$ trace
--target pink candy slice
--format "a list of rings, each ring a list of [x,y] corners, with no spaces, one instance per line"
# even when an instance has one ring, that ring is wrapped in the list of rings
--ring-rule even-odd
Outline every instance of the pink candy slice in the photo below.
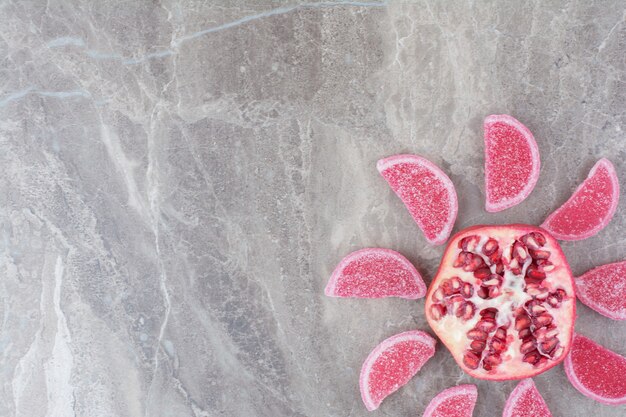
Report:
[[[581,240],[593,236],[607,225],[615,213],[619,199],[619,185],[616,173],[613,166],[609,160],[603,158],[599,160],[591,170],[586,180],[577,188],[569,199],[546,219],[542,226],[556,238],[562,240]]]
[[[325,290],[326,296],[339,297],[376,298],[397,297],[411,299],[417,299],[423,297],[426,292],[426,286],[420,274],[410,262],[399,253],[388,249],[376,248],[367,248],[352,253],[345,257],[334,270]]]
[[[510,395],[505,405],[503,417],[553,417],[547,406],[544,400],[538,391],[532,379],[523,379],[517,386]]]
[[[387,396],[394,392],[407,383],[435,353],[436,340],[423,331],[415,330],[398,334],[387,339],[380,344],[372,351],[363,364],[360,376],[360,388],[363,401],[369,411],[375,410]]]
[[[603,265],[595,268],[575,279],[576,289],[576,295],[581,302],[605,316],[615,320],[626,320],[626,261]]]
[[[472,417],[477,397],[477,389],[475,385],[468,384],[454,387],[444,390],[432,399],[422,417]]]
[[[377,161],[377,169],[404,203],[417,224],[420,228],[429,242],[437,245],[442,244],[448,239],[456,219],[458,208],[457,195],[453,184],[449,177],[433,163],[422,157],[415,155],[397,155]]]
[[[536,142],[532,134],[524,125],[514,118],[508,115],[490,115],[484,121],[485,167],[486,207],[487,212],[498,212],[520,203],[532,192],[538,180],[540,169],[540,157]]]
[[[626,358],[615,353],[598,344],[592,340],[580,335],[575,334],[571,350],[564,362],[565,371],[569,380],[576,389],[586,396],[604,404],[613,405],[619,405],[626,404]]]

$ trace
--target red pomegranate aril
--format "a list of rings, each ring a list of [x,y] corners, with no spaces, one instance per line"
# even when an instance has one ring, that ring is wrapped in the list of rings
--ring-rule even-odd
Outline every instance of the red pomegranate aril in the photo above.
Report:
[[[533,364],[538,361],[541,355],[537,350],[532,350],[532,351],[525,354],[522,360],[528,363]]]
[[[472,340],[486,340],[488,336],[487,333],[479,329],[474,328],[467,333],[467,337]]]
[[[474,292],[474,289],[471,283],[464,283],[461,289],[461,295],[466,298],[471,298]]]
[[[487,308],[480,311],[480,315],[483,317],[487,317],[490,318],[495,319],[496,316],[498,312],[498,310],[494,308]]]
[[[530,327],[531,323],[531,321],[529,317],[525,315],[521,315],[515,318],[515,329],[519,331],[520,330],[525,329]]]
[[[558,344],[559,342],[557,338],[553,338],[545,341],[541,343],[541,350],[545,353],[549,353],[553,351]]]
[[[521,345],[520,348],[520,352],[524,354],[530,352],[535,349],[536,345],[534,340],[532,338],[528,338],[523,340]]]
[[[544,315],[537,316],[534,320],[535,326],[540,327],[544,327],[548,325],[552,322],[553,318],[551,315],[547,314],[542,314]]]
[[[539,250],[529,249],[529,253],[532,258],[535,259],[540,259],[544,260],[549,258],[550,256],[550,252],[545,250]]]
[[[491,270],[488,268],[482,268],[475,270],[473,274],[477,279],[481,279],[482,280],[488,278],[491,274]]]
[[[524,339],[526,339],[532,336],[532,332],[529,327],[524,329],[520,330],[518,333],[519,338],[523,340]]]
[[[498,242],[494,239],[490,239],[484,244],[483,248],[483,252],[486,256],[490,256],[491,255],[497,251],[499,247]]]
[[[479,353],[483,351],[485,349],[486,345],[486,341],[480,340],[473,340],[470,344],[470,348],[474,351]]]
[[[521,225],[479,226],[453,237],[442,258],[442,262],[426,299],[426,314],[430,325],[452,353],[454,358],[463,370],[473,377],[490,380],[503,380],[529,378],[539,374],[561,362],[567,354],[571,341],[575,311],[575,296],[570,269],[557,241],[547,233],[537,227]],[[465,342],[458,340],[459,335],[465,335]],[[440,288],[442,293],[433,296]],[[443,300],[436,300],[443,294]]]
[[[438,288],[433,294],[432,297],[431,297],[434,302],[438,302],[442,301],[445,297],[445,296],[444,292],[442,288]]]
[[[431,315],[435,320],[439,320],[445,315],[447,310],[446,307],[440,304],[433,304],[431,307]]]
[[[477,369],[480,361],[480,357],[471,351],[467,351],[463,357],[463,362],[468,368],[473,369]]]
[[[488,333],[492,333],[491,332],[496,329],[497,325],[495,321],[495,320],[490,319],[486,319],[484,318],[476,324],[476,328]]]

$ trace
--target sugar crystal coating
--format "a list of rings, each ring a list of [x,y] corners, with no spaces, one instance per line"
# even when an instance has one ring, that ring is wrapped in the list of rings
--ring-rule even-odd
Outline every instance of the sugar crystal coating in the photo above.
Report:
[[[575,279],[578,298],[581,302],[605,316],[617,320],[626,320],[626,261],[603,265],[595,268]]]
[[[559,208],[548,217],[542,226],[560,240],[580,240],[595,235],[607,225],[615,213],[619,198],[619,185],[614,168],[610,161],[603,158],[597,162],[590,172],[586,180],[576,189],[571,197]]]
[[[503,417],[553,417],[547,405],[537,389],[532,379],[525,379],[520,382],[509,396],[504,408]]]
[[[583,394],[601,403],[612,405],[626,404],[626,358],[615,353],[589,339],[576,333],[570,354],[565,361],[565,368],[567,376],[573,386]]]
[[[474,409],[477,398],[477,390],[475,385],[462,385],[446,389],[432,399],[424,413],[423,417],[471,417]]]

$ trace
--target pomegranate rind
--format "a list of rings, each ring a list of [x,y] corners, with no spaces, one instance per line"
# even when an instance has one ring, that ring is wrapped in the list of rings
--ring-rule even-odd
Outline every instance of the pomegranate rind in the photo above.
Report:
[[[538,180],[541,166],[538,147],[533,135],[527,127],[510,115],[488,115],[484,121],[485,169],[486,211],[491,212],[498,212],[516,205],[528,197],[533,190]],[[507,146],[513,147],[517,153],[526,152],[526,158],[517,155],[513,156],[503,152],[495,145],[494,132],[496,126],[502,124],[512,129],[518,134],[513,137],[508,137]],[[516,193],[512,184],[518,183],[521,179],[516,176],[523,174],[527,175],[522,180],[523,185]],[[511,195],[497,196],[502,193],[507,194],[513,192]],[[500,187],[496,183],[503,183]]]
[[[567,377],[573,386],[584,395],[598,402],[608,405],[621,405],[626,404],[626,358],[598,344],[589,338],[576,334],[573,341],[571,351],[565,360],[564,366]],[[591,375],[595,381],[587,380]]]
[[[377,409],[384,399],[407,383],[435,353],[436,340],[428,334],[419,330],[412,330],[395,335],[383,341],[371,352],[362,365],[359,381],[361,395],[366,408],[370,411]],[[407,371],[399,375],[386,372],[384,377],[391,378],[392,386],[383,392],[376,392],[374,385],[377,381],[371,379],[374,367],[379,364],[383,366],[386,364],[390,365],[388,371]],[[398,346],[406,344],[411,347],[411,352],[398,351]],[[407,364],[409,369],[403,369]]]
[[[621,261],[596,267],[575,279],[577,297],[582,303],[599,313],[613,320],[626,320],[626,261]]]
[[[547,218],[541,226],[548,231],[555,237],[560,240],[572,241],[585,239],[595,235],[607,226],[616,211],[619,200],[619,180],[612,164],[607,158],[602,158],[594,166],[589,173],[587,178],[579,185],[568,200],[551,214]],[[609,192],[602,192],[602,190],[594,189],[594,185],[607,188]]]
[[[454,185],[448,176],[436,165],[425,158],[415,155],[402,154],[382,159],[377,162],[377,169],[396,194],[403,202],[427,240],[430,244],[439,245],[444,243],[450,235],[457,217],[458,207],[458,199]],[[412,171],[408,174],[401,171],[409,167]]]
[[[569,352],[574,332],[573,331],[576,315],[575,288],[572,273],[565,256],[556,239],[545,230],[539,227],[523,224],[510,224],[506,225],[476,225],[463,230],[454,235],[449,241],[437,273],[431,283],[425,297],[425,315],[431,328],[450,352],[457,363],[467,374],[478,379],[499,381],[524,379],[533,377],[547,371],[562,362]],[[570,290],[573,303],[569,303],[569,310],[564,312],[571,320],[571,326],[564,328],[564,337],[562,341],[564,351],[558,360],[552,361],[540,368],[514,374],[498,374],[486,375],[481,372],[467,368],[463,363],[463,352],[457,350],[445,337],[441,337],[436,321],[431,316],[429,311],[432,304],[432,296],[438,287],[441,280],[448,277],[442,275],[448,265],[452,265],[455,251],[450,249],[457,247],[458,242],[463,238],[474,234],[485,228],[490,229],[517,229],[522,233],[538,232],[544,235],[557,256],[563,260],[563,275],[568,277],[567,281],[562,283]]]
[[[471,384],[467,384],[446,389],[433,398],[424,412],[423,417],[472,417],[478,394],[476,386]]]
[[[423,297],[426,292],[426,286],[420,274],[410,261],[401,254],[393,250],[381,248],[366,248],[351,253],[342,259],[332,274],[325,289],[325,294],[331,297],[350,298],[375,298],[396,297],[408,299],[417,299]],[[345,269],[351,269],[349,274]]]
[[[506,401],[503,413],[503,417],[553,417],[545,401],[537,389],[532,379],[523,379],[512,392]]]

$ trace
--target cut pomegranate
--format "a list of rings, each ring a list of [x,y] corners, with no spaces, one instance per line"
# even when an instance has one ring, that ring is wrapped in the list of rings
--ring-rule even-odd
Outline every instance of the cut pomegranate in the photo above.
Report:
[[[578,334],[575,334],[572,344],[571,353],[567,356],[564,365],[567,376],[572,385],[584,395],[601,403],[612,405],[619,405],[626,404],[626,358],[615,353],[598,344],[592,340]]]
[[[581,240],[595,235],[609,223],[615,213],[619,199],[619,182],[614,167],[610,161],[603,158],[596,163],[583,183],[576,189],[571,197],[548,217],[541,226],[547,230],[556,238],[562,240]]]
[[[553,417],[547,405],[537,389],[532,379],[525,379],[520,382],[512,392],[507,400],[503,413],[503,417]]]
[[[462,368],[470,375],[482,379],[495,380],[524,379],[541,373],[562,362],[571,344],[575,314],[575,292],[570,268],[557,241],[543,229],[526,225],[502,225],[498,226],[478,226],[467,229],[454,236],[446,249],[438,273],[432,282],[426,297],[425,308],[428,322]],[[464,290],[468,284],[473,290]]]
[[[458,207],[456,190],[450,178],[439,168],[433,163],[422,157],[414,155],[396,155],[378,161],[377,168],[380,173],[387,181],[393,190],[404,203],[415,221],[429,242],[436,245],[442,244],[448,239],[456,219]]]
[[[490,115],[484,121],[485,167],[486,210],[490,212],[498,212],[520,203],[531,193],[538,180],[540,168],[540,158],[538,148],[532,133],[519,121],[508,115]]]
[[[363,364],[360,376],[360,388],[363,401],[369,411],[375,410],[386,397],[397,390],[408,382],[434,354],[436,340],[423,331],[415,330],[398,334],[387,339],[380,344],[372,351]]]
[[[583,303],[594,310],[607,317],[616,320],[626,320],[626,261],[603,265],[595,268],[575,279],[577,297]]]
[[[475,385],[467,384],[446,389],[433,398],[424,412],[423,417],[472,417],[477,397],[477,389]]]
[[[426,286],[420,274],[410,262],[400,253],[388,249],[376,248],[366,248],[352,253],[345,257],[334,270],[325,290],[326,296],[339,297],[376,298],[391,297],[397,297],[409,299],[417,299],[423,297],[426,291]]]

